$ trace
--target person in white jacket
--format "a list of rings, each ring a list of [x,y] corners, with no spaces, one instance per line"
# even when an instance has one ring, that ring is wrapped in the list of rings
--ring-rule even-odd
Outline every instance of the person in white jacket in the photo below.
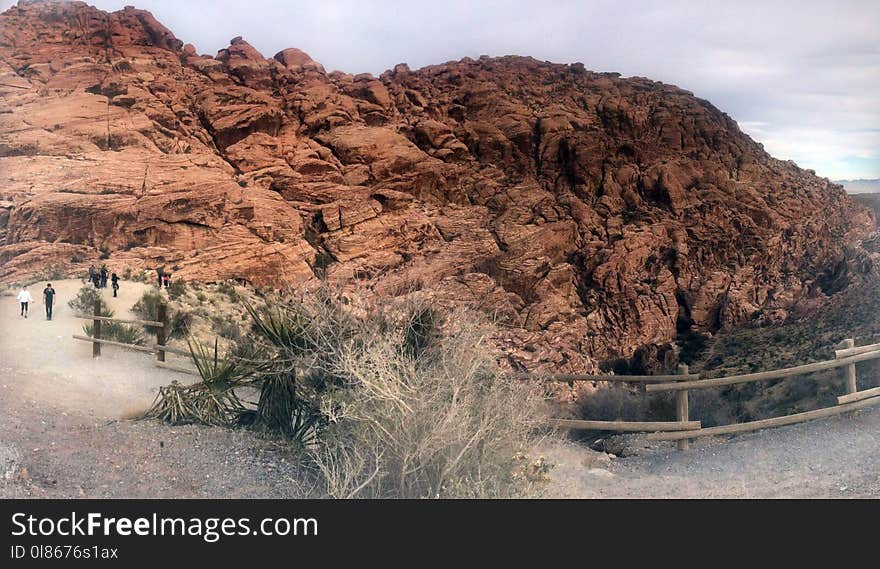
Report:
[[[21,316],[27,319],[28,307],[29,303],[34,301],[26,287],[28,286],[23,286],[17,298],[20,303],[21,307]]]

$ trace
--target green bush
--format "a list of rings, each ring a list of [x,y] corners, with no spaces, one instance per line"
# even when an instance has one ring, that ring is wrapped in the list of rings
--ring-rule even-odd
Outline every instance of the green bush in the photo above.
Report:
[[[128,324],[109,321],[104,321],[101,325],[101,338],[123,343],[137,345],[145,345],[145,337],[143,331],[139,328]],[[93,323],[88,323],[83,326],[84,331],[89,337],[94,337],[94,327]]]
[[[228,297],[231,302],[240,302],[240,297],[235,288],[234,284],[227,281],[222,281],[217,284],[217,291],[222,294],[224,294]]]
[[[183,278],[178,278],[173,281],[168,289],[167,288],[169,296],[173,301],[177,299],[186,293],[187,287],[186,282]]]
[[[158,321],[159,317],[159,306],[166,302],[162,294],[157,291],[149,290],[142,295],[132,308],[132,311],[142,319],[147,320]],[[166,340],[184,337],[187,333],[192,318],[191,313],[181,310],[172,311],[169,309],[167,315],[169,323]]]
[[[337,295],[322,289],[302,303],[279,303],[260,309],[248,307],[257,333],[272,356],[262,375],[262,391],[254,423],[276,428],[283,425],[285,433],[307,444],[307,455],[325,484],[328,495],[336,497],[500,497],[532,492],[532,481],[517,476],[519,462],[537,444],[547,411],[539,386],[507,378],[499,372],[484,339],[492,330],[477,315],[463,311],[444,317],[432,306],[420,303],[372,309],[363,318],[353,319]]]
[[[135,304],[132,308],[132,311],[144,320],[158,320],[159,312],[159,306],[166,302],[161,293],[154,291],[147,291],[142,296]]]
[[[100,291],[88,283],[80,288],[76,295],[68,302],[68,306],[78,314],[83,315],[93,315],[95,302],[100,301],[100,315],[106,317],[113,317],[113,312],[109,308],[103,298]]]

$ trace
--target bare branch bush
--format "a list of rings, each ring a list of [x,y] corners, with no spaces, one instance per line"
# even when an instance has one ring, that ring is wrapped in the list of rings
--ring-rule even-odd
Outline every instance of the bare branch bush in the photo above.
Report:
[[[223,357],[194,342],[190,349],[204,381],[191,388],[169,387],[151,411],[152,416],[180,422],[194,421],[248,426],[273,433],[299,445],[305,460],[330,497],[345,498],[513,497],[540,493],[549,465],[527,457],[545,436],[548,407],[543,386],[510,378],[500,371],[488,340],[494,328],[481,315],[465,308],[440,307],[428,299],[409,295],[394,302],[370,302],[356,294],[339,292],[326,286],[297,295],[264,296],[259,304],[245,304],[251,320],[251,333],[246,335]],[[243,407],[230,388],[241,383],[258,388],[261,395],[253,408]],[[218,404],[204,409],[205,400]]]
[[[459,497],[509,497],[538,491],[539,482],[516,477],[516,462],[539,442],[547,410],[542,394],[534,385],[503,377],[485,340],[491,330],[478,315],[461,308],[443,316],[433,313],[430,334],[419,324],[419,338],[432,337],[414,352],[412,321],[424,318],[426,306],[420,303],[383,310],[364,322],[360,337],[336,352],[331,372],[345,382],[322,393],[322,410],[329,419],[320,448],[309,453],[325,480],[328,494],[335,497],[389,497],[412,498]],[[395,319],[404,323],[403,327],[393,325]]]

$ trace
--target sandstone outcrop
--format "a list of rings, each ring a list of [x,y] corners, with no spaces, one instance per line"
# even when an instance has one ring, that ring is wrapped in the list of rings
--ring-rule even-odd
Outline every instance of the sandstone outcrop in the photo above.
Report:
[[[716,107],[675,86],[520,57],[468,59],[412,70],[403,63],[377,77],[327,71],[304,52],[291,48],[267,58],[239,37],[215,56],[198,55],[146,12],[132,8],[108,14],[79,2],[19,4],[0,16],[0,279],[8,281],[38,274],[55,265],[81,270],[100,255],[116,268],[174,267],[177,276],[208,281],[235,278],[260,286],[298,285],[321,277],[348,284],[358,280],[380,295],[429,294],[447,301],[471,301],[501,318],[506,329],[499,341],[516,367],[592,370],[598,360],[631,356],[639,347],[667,344],[684,330],[715,331],[819,293],[844,258],[846,245],[874,229],[873,216],[847,198],[842,188],[766,153]]]

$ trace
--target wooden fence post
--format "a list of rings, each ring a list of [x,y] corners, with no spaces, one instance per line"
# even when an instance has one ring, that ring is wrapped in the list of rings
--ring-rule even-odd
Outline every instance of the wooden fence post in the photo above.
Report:
[[[851,394],[857,392],[856,371],[856,367],[854,363],[845,367],[846,389],[846,394]],[[844,339],[844,348],[854,348],[854,339]]]
[[[102,320],[96,319],[93,322],[93,338],[100,340],[102,331]],[[101,316],[101,298],[95,300],[93,308],[93,316]],[[98,342],[93,342],[93,357],[99,357],[101,354],[101,344]]]
[[[157,320],[162,323],[163,326],[157,327],[157,344],[160,346],[164,346],[166,342],[167,313],[167,308],[165,302],[160,302],[158,309],[158,313]],[[157,360],[163,363],[167,357],[163,348],[159,347],[157,350]]]
[[[689,400],[688,389],[676,391],[676,419],[680,422],[684,422],[689,420]],[[689,447],[689,440],[685,438],[677,441],[677,446],[678,450],[687,450]],[[678,369],[678,374],[683,375],[687,375],[689,372],[689,368],[687,364],[679,364]]]

